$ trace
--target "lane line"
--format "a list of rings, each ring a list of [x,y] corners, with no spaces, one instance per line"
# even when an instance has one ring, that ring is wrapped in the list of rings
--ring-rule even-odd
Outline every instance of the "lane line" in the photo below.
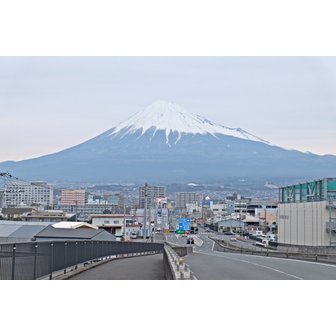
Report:
[[[335,268],[336,266],[336,265],[322,263],[320,262],[306,260],[302,260],[296,259],[276,257],[269,256],[269,257],[257,255],[245,254],[248,256],[252,256],[256,258],[264,258],[276,260],[285,260],[293,262],[305,263],[318,265]],[[230,252],[225,252],[213,251],[216,255],[224,253],[234,254],[236,253]],[[261,251],[265,251],[263,250],[261,249]],[[213,243],[215,244],[214,240]],[[244,255],[243,253],[242,255]]]
[[[238,261],[261,267],[267,269],[283,274],[294,278],[298,280],[304,280],[304,278],[299,277],[289,273],[282,271],[278,269],[263,265],[245,260],[238,259],[225,256],[219,256],[221,257],[230,260],[234,261]],[[206,254],[204,255],[214,256],[214,255],[209,253],[203,252],[199,253],[202,254]]]

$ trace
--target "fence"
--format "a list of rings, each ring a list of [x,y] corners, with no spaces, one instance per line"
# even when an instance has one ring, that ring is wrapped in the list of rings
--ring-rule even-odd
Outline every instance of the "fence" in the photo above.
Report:
[[[48,242],[33,242],[10,244],[0,244],[0,280],[33,280],[48,276],[52,279],[53,273],[62,270],[66,273],[67,268],[72,267],[76,269],[79,264],[90,261],[109,256],[125,255],[148,252],[163,252],[163,244],[154,243],[150,243],[98,241],[56,241]]]

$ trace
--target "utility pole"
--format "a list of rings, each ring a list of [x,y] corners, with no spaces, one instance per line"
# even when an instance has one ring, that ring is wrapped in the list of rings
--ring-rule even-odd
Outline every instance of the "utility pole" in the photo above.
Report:
[[[145,200],[144,205],[144,214],[143,223],[144,221],[143,226],[143,239],[146,240],[146,234],[147,218],[147,185],[148,187],[147,183],[145,183],[144,192],[144,196]]]
[[[242,222],[243,224],[242,219],[242,205],[241,198],[239,199],[239,203],[240,211],[239,209],[240,213],[239,216],[240,224],[241,236],[242,234],[242,224],[243,226]]]
[[[156,231],[158,223],[158,201],[159,200],[155,199],[155,212],[154,223],[154,227],[153,242],[155,242]]]
[[[332,200],[330,197],[328,201],[329,209],[329,237],[330,247],[332,244]]]
[[[123,233],[124,241],[126,241],[126,214],[125,203],[124,201],[123,208]]]
[[[149,224],[148,233],[149,239],[151,242],[152,238],[152,227],[151,223],[152,211],[152,200],[151,198],[149,209],[149,221],[147,222],[149,222],[148,226]]]

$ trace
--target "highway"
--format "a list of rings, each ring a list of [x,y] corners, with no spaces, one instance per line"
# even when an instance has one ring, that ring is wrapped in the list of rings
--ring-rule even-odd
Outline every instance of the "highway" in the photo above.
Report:
[[[320,263],[276,258],[260,256],[239,254],[224,252],[219,252],[214,250],[214,241],[208,238],[209,234],[203,231],[195,237],[194,253],[185,257],[185,261],[199,280],[336,280],[336,265],[329,265]],[[168,236],[167,241],[177,245],[186,245],[186,238],[180,237],[174,234]]]

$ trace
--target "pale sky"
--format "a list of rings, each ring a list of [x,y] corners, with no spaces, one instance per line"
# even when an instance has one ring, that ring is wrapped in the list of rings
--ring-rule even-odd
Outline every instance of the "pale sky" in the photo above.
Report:
[[[321,154],[336,154],[336,57],[61,57],[0,57],[0,161],[25,159],[51,153],[78,144],[111,128],[159,98],[177,103],[191,112],[202,115],[214,122],[231,127],[239,127],[276,145]]]

